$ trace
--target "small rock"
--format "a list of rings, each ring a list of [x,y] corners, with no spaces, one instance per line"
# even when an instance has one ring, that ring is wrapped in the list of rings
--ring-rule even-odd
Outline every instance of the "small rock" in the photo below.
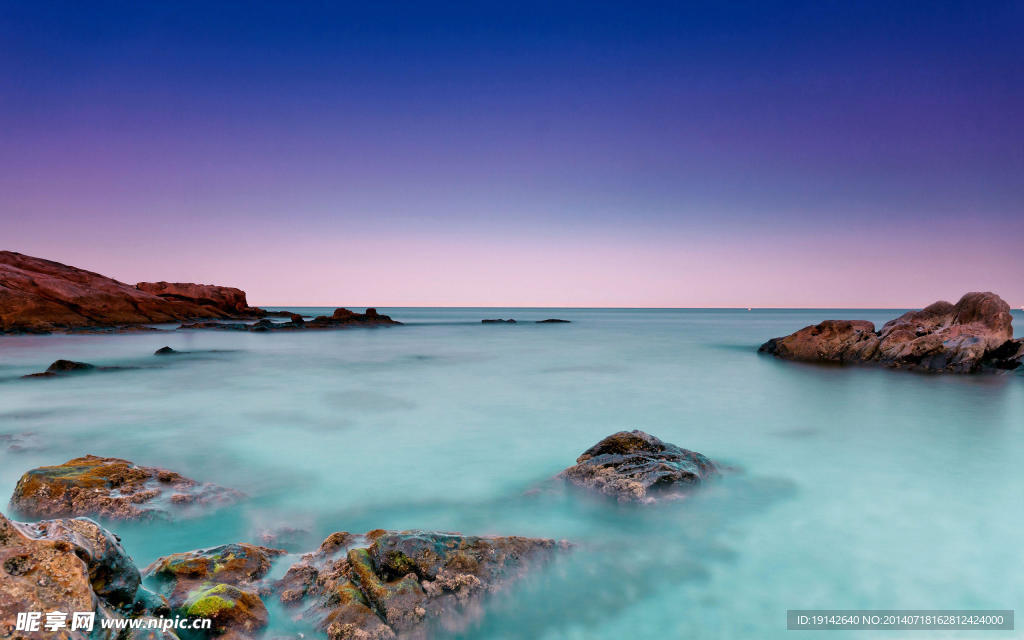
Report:
[[[610,435],[577,457],[577,464],[564,470],[559,476],[577,485],[616,498],[621,502],[633,502],[650,503],[660,499],[681,497],[717,472],[717,466],[702,454],[677,447],[642,431],[636,430],[631,432],[623,431]]]
[[[160,356],[173,355],[181,353],[174,349],[169,346],[164,346],[154,352],[154,355]]]
[[[562,319],[552,318],[538,321],[535,322],[541,324],[550,323],[569,323],[572,321]]]
[[[487,324],[516,324],[517,321],[514,319],[483,319],[480,323]]]

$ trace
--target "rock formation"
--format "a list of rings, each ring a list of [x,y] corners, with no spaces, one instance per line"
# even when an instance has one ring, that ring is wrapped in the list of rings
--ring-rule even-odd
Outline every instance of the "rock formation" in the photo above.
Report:
[[[157,612],[163,602],[140,586],[140,573],[113,534],[86,518],[52,520],[29,524],[13,522],[0,514],[0,636],[7,637],[14,632],[18,614],[28,612],[94,612],[95,618],[93,632],[70,628],[72,620],[67,620],[68,627],[57,634],[42,629],[29,633],[24,637],[61,637],[70,640],[115,640],[123,631],[102,628],[102,621],[116,617],[144,617]],[[175,638],[174,634],[164,634],[163,638]]]
[[[126,460],[88,455],[56,466],[41,467],[26,472],[17,483],[10,504],[12,509],[29,517],[42,518],[48,517],[94,515],[110,519],[139,519],[169,517],[173,511],[192,506],[220,506],[239,500],[241,493],[211,484],[202,484],[172,471],[150,467],[142,467]]]
[[[213,548],[175,554],[161,558],[145,569],[145,576],[158,584],[157,592],[166,598],[173,614],[182,617],[202,617],[212,619],[212,634],[224,639],[254,637],[267,625],[269,614],[260,596],[260,581],[268,574],[274,559],[286,553],[285,551],[244,543],[232,543]]]
[[[1009,305],[995,293],[967,293],[956,304],[940,301],[918,311],[911,311],[886,323],[880,331],[876,331],[874,324],[864,320],[827,320],[819,324],[806,327],[788,336],[773,339],[760,346],[759,351],[786,359],[805,362],[866,363],[931,372],[971,373],[986,370],[1013,369],[1020,366],[1024,353],[1024,340],[1013,340],[1012,319]]]
[[[0,251],[0,333],[43,333],[68,329],[172,322],[202,318],[229,318],[262,317],[266,312],[246,305],[244,292],[233,288],[189,284],[143,283],[132,286],[92,272],[55,262],[8,251]]]
[[[633,502],[650,503],[658,500],[683,497],[692,489],[717,472],[717,466],[702,454],[677,447],[642,431],[636,430],[631,432],[623,431],[610,435],[577,457],[577,464],[564,470],[559,476],[578,486],[616,498],[621,502]]]
[[[344,308],[337,308],[331,316],[318,316],[312,320],[306,322],[303,317],[292,313],[288,322],[277,322],[267,319],[263,319],[253,323],[229,323],[209,321],[181,325],[180,329],[213,329],[218,330],[259,332],[274,331],[285,331],[309,329],[335,329],[357,327],[369,327],[395,325],[403,324],[385,315],[378,313],[375,308],[367,308],[365,313],[360,314]]]
[[[340,531],[328,537],[317,552],[304,555],[273,587],[285,605],[302,609],[302,615],[326,632],[330,640],[358,640],[425,637],[430,624],[442,620],[451,627],[480,614],[479,604],[482,597],[505,586],[533,567],[549,559],[557,549],[568,547],[552,540],[515,537],[477,537],[451,533],[412,531],[399,532],[376,530],[360,536]]]

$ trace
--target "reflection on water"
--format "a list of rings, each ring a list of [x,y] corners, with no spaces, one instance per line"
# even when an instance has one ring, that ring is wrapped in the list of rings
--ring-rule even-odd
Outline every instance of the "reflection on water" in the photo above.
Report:
[[[1024,375],[989,377],[928,376],[873,369],[795,365],[755,354],[759,342],[829,317],[862,317],[880,323],[898,314],[891,311],[716,311],[381,309],[409,325],[383,330],[260,334],[204,331],[116,336],[37,336],[0,339],[0,493],[8,496],[23,471],[88,453],[122,457],[240,489],[250,497],[242,504],[175,524],[111,524],[140,565],[167,553],[234,541],[275,542],[294,552],[313,547],[331,531],[418,528],[569,539],[574,552],[495,596],[484,617],[463,628],[438,630],[444,638],[783,638],[786,608],[1012,608],[1024,598],[1019,540],[1024,521],[1017,508],[1024,481]],[[549,479],[606,434],[636,427],[725,463],[734,470],[683,502],[654,507],[619,505],[554,484]],[[59,358],[137,369],[38,380],[20,380]],[[526,321],[556,316],[573,324],[485,326],[478,319],[504,316]],[[273,633],[309,631],[272,605]],[[150,355],[164,344],[188,353],[163,358]]]

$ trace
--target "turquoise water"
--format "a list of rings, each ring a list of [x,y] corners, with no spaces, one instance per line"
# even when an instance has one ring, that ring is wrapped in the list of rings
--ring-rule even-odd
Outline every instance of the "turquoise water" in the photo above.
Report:
[[[165,554],[232,541],[259,541],[262,531],[283,526],[297,528],[289,550],[308,550],[333,530],[418,528],[565,538],[578,544],[575,552],[493,598],[486,617],[452,635],[461,638],[784,638],[787,608],[1017,608],[1024,600],[1021,498],[1024,486],[1024,376],[931,376],[875,369],[820,367],[783,362],[755,353],[760,342],[827,318],[865,318],[881,324],[897,311],[848,311],[380,309],[408,325],[386,329],[262,334],[205,331],[111,336],[0,337],[0,434],[26,434],[19,452],[0,444],[0,494],[8,496],[24,470],[89,453],[126,458],[243,490],[250,499],[235,507],[173,525],[111,523],[139,565]],[[636,427],[735,468],[685,502],[648,507],[623,506],[561,490],[548,480],[599,438]],[[59,358],[144,368],[57,379],[17,380]],[[1013,637],[1013,632],[842,632],[843,638]],[[573,324],[480,325],[484,317],[567,318]],[[309,631],[275,609],[272,632]],[[163,345],[194,353],[168,359],[150,355]],[[798,632],[798,638],[836,637],[833,633]]]

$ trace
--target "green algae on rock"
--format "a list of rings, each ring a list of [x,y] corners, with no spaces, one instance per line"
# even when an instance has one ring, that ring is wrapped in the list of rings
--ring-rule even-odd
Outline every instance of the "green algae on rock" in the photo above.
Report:
[[[12,509],[29,517],[49,517],[93,515],[111,519],[141,519],[166,517],[189,506],[201,507],[226,505],[242,498],[239,492],[207,483],[199,483],[170,470],[140,466],[126,460],[88,455],[54,466],[40,467],[25,473],[17,483],[10,504]]]
[[[327,538],[318,551],[304,556],[273,586],[282,602],[289,606],[304,607],[303,615],[327,633],[331,640],[385,639],[399,637],[424,637],[431,624],[443,622],[446,626],[457,627],[481,615],[480,599],[485,595],[500,589],[551,558],[556,551],[569,546],[552,540],[516,537],[481,537],[441,532],[375,530],[361,536],[338,532]]]

